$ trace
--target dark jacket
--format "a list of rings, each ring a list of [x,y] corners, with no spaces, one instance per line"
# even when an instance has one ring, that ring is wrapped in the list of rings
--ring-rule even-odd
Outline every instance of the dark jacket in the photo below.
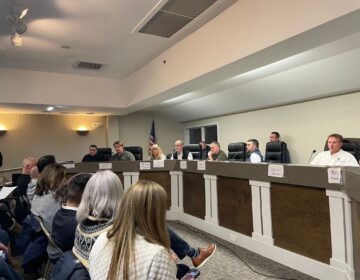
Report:
[[[50,279],[51,280],[89,280],[90,278],[88,271],[86,269],[81,263],[74,255],[71,251],[68,251],[63,254],[57,262],[51,274]]]
[[[82,160],[82,162],[95,162],[108,161],[108,159],[104,156],[101,154],[98,153],[93,156],[92,156],[89,154],[85,155]]]
[[[182,159],[187,159],[188,157],[189,152],[185,150],[183,150],[182,155]],[[173,159],[178,159],[178,155],[177,152],[174,152],[173,155]]]
[[[52,233],[52,237],[57,246],[64,252],[71,250],[74,245],[75,233],[77,225],[76,214],[76,210],[65,209],[61,208],[55,215],[53,220]]]

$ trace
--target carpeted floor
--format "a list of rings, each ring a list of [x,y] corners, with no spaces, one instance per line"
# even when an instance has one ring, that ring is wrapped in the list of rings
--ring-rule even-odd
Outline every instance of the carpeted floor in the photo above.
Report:
[[[214,280],[225,279],[242,279],[246,280],[283,279],[310,280],[314,280],[314,278],[258,255],[245,249],[223,240],[200,231],[192,227],[176,222],[170,222],[170,224],[180,236],[184,239],[191,245],[195,247],[204,247],[211,243],[217,244],[217,251],[212,257],[204,266],[200,268],[201,274],[198,279]],[[190,266],[191,268],[191,262],[189,258],[185,258],[182,262]],[[259,273],[254,272],[243,262],[246,262],[251,268]]]

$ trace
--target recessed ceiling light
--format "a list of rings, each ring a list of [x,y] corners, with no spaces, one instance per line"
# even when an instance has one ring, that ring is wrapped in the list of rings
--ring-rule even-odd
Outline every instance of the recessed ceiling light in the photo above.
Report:
[[[54,110],[55,109],[54,106],[48,106],[46,109],[47,112],[50,112]]]

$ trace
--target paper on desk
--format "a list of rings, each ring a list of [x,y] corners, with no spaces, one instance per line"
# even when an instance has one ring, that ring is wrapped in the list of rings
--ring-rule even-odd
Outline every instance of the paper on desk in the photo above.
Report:
[[[328,180],[329,184],[341,184],[342,182],[341,173],[341,169],[337,167],[331,167],[333,168],[328,168]]]
[[[16,186],[14,187],[3,187],[0,192],[0,200],[7,198],[9,195],[10,194],[18,187]]]

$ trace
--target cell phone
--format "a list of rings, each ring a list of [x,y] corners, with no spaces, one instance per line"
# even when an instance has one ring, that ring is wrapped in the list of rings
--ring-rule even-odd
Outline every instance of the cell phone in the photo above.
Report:
[[[181,279],[182,280],[190,280],[195,279],[200,275],[200,271],[196,269],[190,269],[190,271],[184,275]]]
[[[3,260],[7,260],[7,254],[4,250],[0,250],[0,258],[5,259]]]

